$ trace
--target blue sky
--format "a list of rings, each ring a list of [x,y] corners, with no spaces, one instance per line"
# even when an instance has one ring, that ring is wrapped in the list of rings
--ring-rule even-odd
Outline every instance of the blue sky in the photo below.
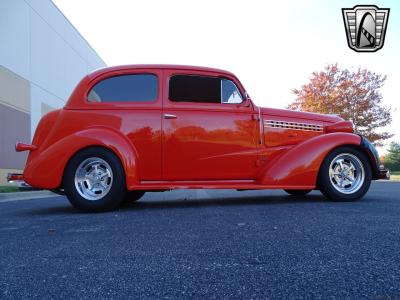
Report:
[[[109,65],[144,63],[166,63],[208,66],[230,70],[240,78],[255,103],[265,106],[282,108],[294,100],[291,90],[307,82],[311,72],[322,69],[326,64],[338,62],[340,67],[352,69],[360,66],[378,73],[387,74],[388,78],[382,92],[385,104],[393,108],[393,124],[387,128],[394,133],[400,132],[400,102],[398,90],[400,85],[400,1],[393,0],[364,2],[344,0],[335,1],[319,0],[268,1],[262,0],[243,1],[229,0],[205,0],[199,1],[177,0],[149,0],[143,1],[121,0],[55,0],[53,1]],[[348,48],[343,22],[341,8],[353,7],[358,4],[370,4],[391,8],[384,48],[374,53],[358,53]],[[400,133],[393,138],[400,143]]]

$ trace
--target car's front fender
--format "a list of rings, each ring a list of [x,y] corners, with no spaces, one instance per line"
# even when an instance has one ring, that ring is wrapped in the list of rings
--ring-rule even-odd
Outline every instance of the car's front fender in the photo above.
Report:
[[[267,163],[261,171],[258,179],[258,183],[264,185],[271,185],[284,186],[296,188],[316,188],[318,173],[322,162],[329,152],[340,146],[349,145],[360,146],[361,139],[359,135],[348,133],[330,133],[317,136],[307,140],[293,147],[278,158]]]
[[[100,146],[108,149],[112,151],[117,155],[121,162],[125,172],[127,188],[139,185],[139,168],[138,164],[137,153],[134,147],[125,136],[116,130],[104,127],[93,127],[80,131],[76,132],[60,139],[45,149],[38,148],[30,153],[24,172],[24,180],[34,187],[48,189],[55,189],[60,187],[65,167],[72,156],[80,150],[92,146]]]

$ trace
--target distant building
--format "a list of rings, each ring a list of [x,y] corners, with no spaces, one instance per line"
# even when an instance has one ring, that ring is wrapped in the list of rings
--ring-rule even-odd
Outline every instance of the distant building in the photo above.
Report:
[[[0,184],[5,183],[6,173],[23,169],[26,159],[26,153],[15,153],[14,146],[16,141],[30,142],[41,116],[53,109],[63,106],[77,82],[86,74],[95,69],[105,66],[104,62],[94,50],[59,10],[50,0],[0,0]]]

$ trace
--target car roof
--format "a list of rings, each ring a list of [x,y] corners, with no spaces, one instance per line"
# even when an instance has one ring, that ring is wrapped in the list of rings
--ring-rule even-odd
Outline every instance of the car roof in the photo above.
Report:
[[[184,65],[162,64],[132,64],[130,65],[122,65],[102,68],[94,71],[87,76],[91,79],[93,79],[98,76],[109,72],[113,72],[121,70],[147,69],[161,69],[180,70],[201,71],[217,73],[225,74],[236,77],[234,74],[228,71],[220,69],[207,67],[196,66]]]
[[[125,72],[126,71],[138,69],[139,70],[155,70],[166,69],[164,70],[193,71],[206,72],[213,73],[219,75],[225,75],[229,77],[235,78],[239,84],[239,88],[244,90],[236,76],[231,72],[215,68],[204,67],[196,66],[180,65],[164,64],[133,64],[131,65],[124,65],[108,67],[102,68],[94,71],[83,78],[78,84],[73,91],[66,104],[64,107],[66,109],[85,109],[89,107],[85,100],[84,100],[83,96],[87,91],[88,85],[89,87],[91,81],[95,80],[99,76],[103,77],[103,74],[106,78],[108,73],[114,74],[119,73],[119,71]]]

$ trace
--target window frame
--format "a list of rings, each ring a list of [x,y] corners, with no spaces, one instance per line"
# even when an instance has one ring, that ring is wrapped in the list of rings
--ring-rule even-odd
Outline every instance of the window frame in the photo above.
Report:
[[[84,102],[92,109],[105,109],[116,108],[121,109],[128,108],[135,108],[158,109],[161,107],[162,93],[162,87],[163,77],[162,71],[155,69],[136,69],[134,70],[118,70],[116,73],[115,71],[102,74],[97,77],[93,78],[87,88],[84,94]],[[157,95],[154,100],[146,101],[124,101],[102,102],[94,102],[89,100],[89,94],[94,87],[99,83],[110,78],[122,76],[126,76],[129,75],[152,75],[156,77],[157,81]]]

